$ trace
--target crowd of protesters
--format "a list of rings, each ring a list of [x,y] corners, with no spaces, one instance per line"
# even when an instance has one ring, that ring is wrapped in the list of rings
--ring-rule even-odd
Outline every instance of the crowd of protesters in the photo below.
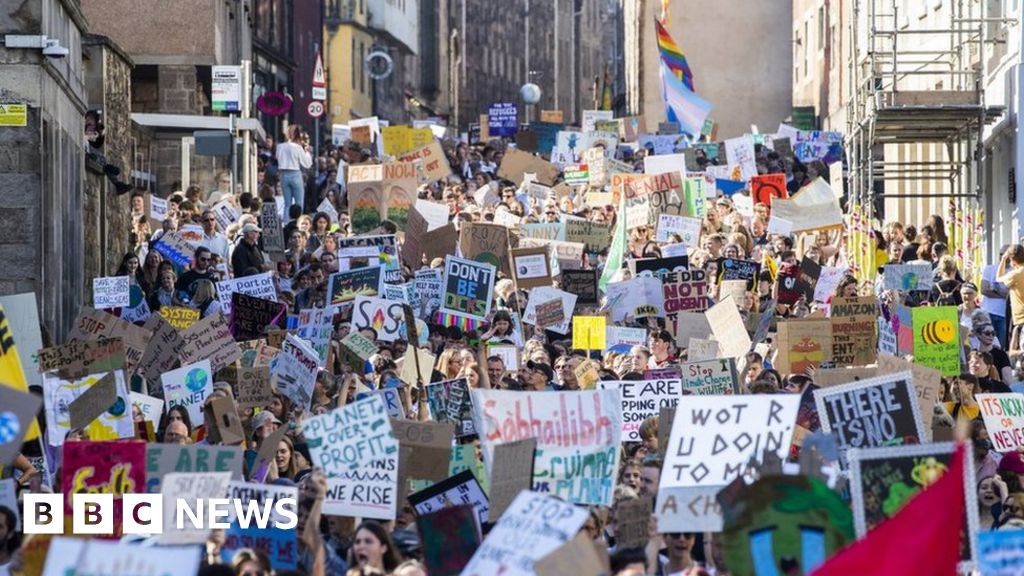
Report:
[[[825,267],[851,268],[851,246],[845,229],[785,236],[769,233],[769,206],[755,204],[752,216],[742,214],[735,199],[720,193],[705,203],[699,245],[688,246],[690,268],[707,270],[709,305],[720,301],[718,268],[724,257],[764,263],[754,286],[737,306],[744,317],[774,309],[775,322],[826,313],[832,297],[878,296],[880,316],[889,317],[898,305],[959,307],[962,341],[962,374],[946,379],[934,412],[938,427],[966,423],[977,480],[977,505],[983,531],[1024,526],[1024,455],[995,452],[979,415],[976,393],[1005,393],[1024,376],[1019,360],[1024,319],[1024,245],[1005,246],[977,279],[965,276],[962,264],[950,252],[947,224],[936,214],[920,227],[893,222],[874,222],[875,271],[844,275],[832,293],[787,304],[778,304],[779,276],[793,275],[805,258]],[[222,312],[215,288],[220,280],[272,272],[279,301],[287,303],[291,314],[328,305],[327,282],[339,269],[336,239],[351,236],[345,177],[347,166],[381,161],[374,144],[348,141],[337,147],[325,143],[321,157],[313,158],[310,137],[293,125],[280,143],[269,138],[261,150],[256,192],[237,193],[229,173],[218,174],[213,191],[194,185],[169,195],[167,217],[156,231],[145,216],[135,219],[134,244],[109,274],[128,277],[141,289],[152,313],[169,306],[194,308],[203,318]],[[281,570],[255,549],[239,551],[228,564],[221,561],[215,532],[198,574],[248,576],[276,574],[425,574],[421,541],[410,505],[400,501],[394,522],[322,515],[316,503],[328,489],[302,435],[302,418],[336,409],[373,389],[400,388],[411,418],[427,419],[423,389],[401,379],[396,364],[410,344],[400,340],[380,342],[364,373],[354,373],[340,360],[321,369],[310,406],[298,407],[277,391],[271,405],[245,412],[247,467],[265,439],[282,426],[289,430],[278,446],[268,482],[300,488],[299,570]],[[438,358],[425,381],[467,378],[472,387],[532,391],[581,389],[575,368],[593,354],[573,348],[571,336],[525,326],[519,322],[532,294],[499,274],[491,315],[483,325],[470,330],[427,322],[429,350]],[[453,176],[419,186],[418,198],[446,205],[451,223],[490,222],[505,211],[528,223],[552,223],[576,217],[616,227],[624,217],[615,205],[593,206],[585,200],[591,189],[582,186],[558,200],[536,201],[520,186],[497,176],[509,142],[442,141]],[[615,520],[618,503],[657,493],[661,471],[657,417],[641,424],[639,442],[624,442],[613,507],[593,506],[582,531],[609,556],[611,574],[732,574],[711,533],[651,531],[646,547],[623,549],[615,545]],[[643,380],[645,371],[675,368],[688,361],[687,349],[660,319],[627,319],[621,324],[647,329],[648,341],[627,351],[599,353],[601,380]],[[773,368],[774,347],[749,353],[741,360],[740,391],[752,394],[801,394],[815,383],[816,369],[784,374]],[[821,161],[803,163],[757,145],[758,173],[784,173],[792,194],[829,171]],[[934,271],[934,286],[928,292],[884,290],[882,265],[900,263],[928,264]],[[201,225],[204,237],[187,268],[177,266],[152,247],[163,236],[188,224]],[[609,272],[613,281],[629,279],[628,259],[659,258],[666,246],[682,241],[678,236],[659,243],[651,226],[631,229],[621,269]],[[157,442],[181,444],[209,442],[180,406],[165,411],[156,430]],[[284,253],[275,259],[264,249],[259,217],[264,204],[283,200]],[[0,508],[0,576],[18,571],[21,539],[9,510]],[[27,490],[61,491],[62,487],[40,475],[22,457],[3,470]],[[518,367],[486,352],[487,343],[513,343],[520,351]],[[644,147],[620,147],[615,158],[643,173]],[[578,267],[604,274],[609,252],[585,253]],[[224,230],[212,207],[226,199],[240,216]],[[333,348],[352,330],[351,316],[344,312],[334,318]],[[481,205],[474,192],[487,185],[496,188],[499,201]],[[233,395],[231,383],[218,380],[213,397]],[[402,233],[393,222],[383,221],[378,234]],[[84,431],[74,430],[68,440],[88,439]],[[137,195],[132,208],[141,212],[143,195]],[[412,279],[415,270],[403,267],[403,280]],[[421,265],[441,269],[441,258]],[[480,445],[472,435],[458,441]],[[320,209],[325,201],[336,217]]]

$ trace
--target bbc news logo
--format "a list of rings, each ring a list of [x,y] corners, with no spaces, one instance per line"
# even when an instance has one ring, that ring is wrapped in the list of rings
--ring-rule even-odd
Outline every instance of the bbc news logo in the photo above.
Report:
[[[228,529],[232,518],[243,530],[252,526],[259,528],[295,529],[298,522],[296,498],[267,499],[263,501],[222,498],[214,498],[193,500],[176,499],[173,522],[166,522],[164,500],[161,494],[126,494],[121,495],[121,534],[152,535],[162,534],[165,529]],[[97,535],[114,535],[116,509],[113,494],[83,494],[72,495],[72,529],[74,534]],[[25,534],[64,534],[63,510],[65,498],[63,494],[27,493],[23,495],[22,523]]]

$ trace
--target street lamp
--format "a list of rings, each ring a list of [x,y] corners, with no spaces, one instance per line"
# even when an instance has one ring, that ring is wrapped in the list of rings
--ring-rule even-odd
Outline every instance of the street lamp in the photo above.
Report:
[[[541,88],[537,85],[531,82],[529,82],[522,85],[519,92],[521,100],[527,105],[525,117],[526,122],[530,122],[530,107],[536,104],[540,101],[542,94]]]

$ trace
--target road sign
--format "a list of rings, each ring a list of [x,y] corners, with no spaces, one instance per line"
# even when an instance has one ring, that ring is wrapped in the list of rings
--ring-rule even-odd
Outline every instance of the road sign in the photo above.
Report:
[[[213,66],[211,84],[211,106],[213,110],[224,111],[241,111],[240,105],[242,90],[242,66]]]
[[[308,114],[313,118],[318,118],[323,115],[325,110],[322,102],[314,100],[310,102],[307,108]]]
[[[318,49],[316,55],[315,64],[312,82],[312,99],[322,101],[326,100],[326,78],[321,55]]]

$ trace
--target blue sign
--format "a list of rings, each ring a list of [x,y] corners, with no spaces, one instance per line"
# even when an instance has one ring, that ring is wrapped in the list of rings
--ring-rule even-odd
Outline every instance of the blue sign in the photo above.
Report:
[[[515,103],[495,103],[490,106],[488,114],[488,131],[490,136],[507,137],[512,137],[518,132],[518,112]]]
[[[298,545],[296,537],[296,530],[288,530],[270,527],[263,529],[251,526],[244,529],[236,521],[224,533],[225,540],[221,550],[221,559],[225,562],[231,562],[235,552],[244,548],[249,548],[257,550],[265,554],[269,559],[273,568],[277,570],[296,569],[298,560]]]
[[[984,576],[1007,576],[1021,574],[1024,569],[1024,530],[1001,530],[993,532],[978,532],[978,567]]]

